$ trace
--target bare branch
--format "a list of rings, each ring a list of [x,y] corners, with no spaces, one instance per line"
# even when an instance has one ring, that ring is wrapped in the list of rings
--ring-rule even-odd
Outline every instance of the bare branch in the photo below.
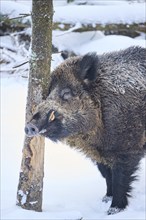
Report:
[[[16,52],[16,50],[11,48],[2,46],[0,44],[0,49],[6,49],[12,52]]]
[[[30,14],[28,13],[24,14],[23,12],[21,15],[21,13],[18,15],[27,16],[31,16],[31,12]]]
[[[26,62],[20,64],[13,67],[14,68],[12,69],[17,68],[24,65],[30,61],[26,61]]]
[[[21,16],[16,17],[12,18],[8,18],[8,20],[13,20],[22,18],[27,17],[32,15],[30,14],[20,14]]]
[[[64,36],[62,35],[68,34],[75,31],[76,30],[80,29],[82,26],[80,23],[77,23],[75,26],[70,28],[69,30],[65,31],[64,32],[64,33],[57,35],[54,37]]]

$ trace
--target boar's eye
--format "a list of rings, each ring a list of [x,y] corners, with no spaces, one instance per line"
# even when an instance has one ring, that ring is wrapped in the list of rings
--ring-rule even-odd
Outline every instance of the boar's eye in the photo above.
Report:
[[[66,101],[70,99],[71,97],[72,99],[72,93],[70,89],[68,88],[66,88],[62,90],[60,96],[61,94],[61,98]]]

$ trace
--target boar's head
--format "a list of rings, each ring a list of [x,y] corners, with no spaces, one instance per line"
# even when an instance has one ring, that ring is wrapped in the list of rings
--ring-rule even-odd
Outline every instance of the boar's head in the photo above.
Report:
[[[86,54],[85,56],[77,57],[70,58],[65,61],[54,70],[51,75],[51,81],[49,87],[48,98],[38,105],[34,114],[31,120],[26,124],[25,131],[28,136],[42,135],[54,141],[60,140],[73,135],[85,134],[94,129],[98,122],[99,114],[98,108],[93,97],[91,85],[95,81],[97,73],[98,62],[98,58],[95,53],[90,54]]]

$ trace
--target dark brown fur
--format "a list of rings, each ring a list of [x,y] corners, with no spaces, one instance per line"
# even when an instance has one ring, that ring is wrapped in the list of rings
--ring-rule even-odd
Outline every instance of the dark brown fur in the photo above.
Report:
[[[26,133],[31,136],[39,133],[55,141],[59,140],[67,142],[71,147],[75,147],[81,151],[95,163],[97,164],[102,174],[106,179],[107,185],[107,196],[113,197],[111,206],[107,214],[113,214],[125,208],[128,204],[127,197],[131,189],[130,185],[134,178],[133,174],[136,170],[140,160],[144,155],[144,147],[146,140],[146,50],[138,47],[132,47],[123,51],[111,53],[99,56],[94,53],[79,57],[75,57],[68,59],[64,62],[52,72],[52,78],[49,89],[48,98],[38,106],[34,115],[26,127]],[[48,121],[50,115],[54,110],[55,118],[53,121]]]

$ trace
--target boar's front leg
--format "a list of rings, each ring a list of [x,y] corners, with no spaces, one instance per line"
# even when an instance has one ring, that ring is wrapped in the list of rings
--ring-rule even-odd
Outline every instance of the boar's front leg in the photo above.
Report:
[[[102,201],[107,203],[107,202],[112,200],[112,173],[111,168],[106,165],[105,165],[101,163],[97,163],[98,168],[102,175],[106,180],[107,190],[106,195],[104,196]]]
[[[125,209],[128,204],[128,197],[131,195],[129,194],[132,188],[130,185],[136,178],[137,177],[132,174],[137,170],[139,162],[141,158],[141,156],[139,155],[129,155],[123,154],[125,155],[120,155],[119,157],[113,166],[112,171],[112,189],[113,197],[111,206],[108,211],[108,215],[117,213]]]

